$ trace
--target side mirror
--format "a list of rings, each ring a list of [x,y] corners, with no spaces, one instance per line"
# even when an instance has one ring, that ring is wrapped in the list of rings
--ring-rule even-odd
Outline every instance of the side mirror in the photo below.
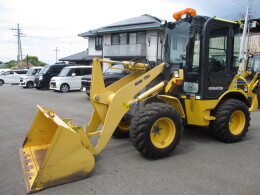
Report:
[[[76,73],[72,73],[72,77],[76,76]]]

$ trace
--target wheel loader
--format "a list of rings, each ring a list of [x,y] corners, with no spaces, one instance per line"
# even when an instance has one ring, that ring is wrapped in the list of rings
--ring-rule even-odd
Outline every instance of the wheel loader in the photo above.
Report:
[[[62,119],[52,110],[39,106],[39,110],[20,150],[20,157],[27,193],[32,193],[53,186],[86,178],[94,168],[96,158],[106,146],[112,136],[124,137],[129,136],[134,147],[145,157],[155,159],[166,157],[171,154],[180,142],[184,125],[208,126],[215,137],[220,141],[229,143],[241,141],[248,131],[250,120],[250,112],[256,109],[258,105],[257,97],[252,91],[254,87],[254,82],[248,83],[242,74],[238,74],[238,67],[236,61],[237,48],[239,44],[237,37],[240,32],[240,26],[235,22],[222,19],[196,15],[196,11],[192,9],[186,9],[174,14],[175,22],[164,22],[165,30],[164,62],[159,64],[147,60],[139,61],[128,61],[118,62],[95,58],[93,62],[92,83],[90,93],[90,100],[94,108],[91,119],[86,127],[77,126],[69,119]],[[131,74],[106,87],[105,86],[101,67],[102,63],[108,63],[111,68],[113,64],[122,64],[124,70]],[[98,138],[94,145],[93,137]]]

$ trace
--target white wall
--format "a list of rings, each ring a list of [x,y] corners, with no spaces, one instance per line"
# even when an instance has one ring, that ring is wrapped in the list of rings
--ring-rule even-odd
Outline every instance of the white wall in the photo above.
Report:
[[[153,30],[149,30],[151,31],[146,31],[146,42],[145,40],[146,48],[146,53],[147,59],[151,61],[155,61],[162,58],[162,47],[163,43],[161,43],[161,40],[164,41],[164,33],[163,31]],[[111,45],[111,34],[106,34],[104,35],[103,44],[106,45]],[[158,47],[157,49],[157,45],[158,43]]]
[[[90,37],[88,40],[88,47],[89,51],[88,49],[89,55],[102,55],[102,50],[95,50],[95,37]]]
[[[103,41],[103,45],[111,45],[111,34],[104,34]]]
[[[162,31],[154,30],[149,30],[151,31],[146,31],[146,49],[147,47],[146,53],[147,59],[151,61],[157,61],[157,59],[161,59],[162,57],[162,52],[161,54],[162,49],[162,45],[161,40],[163,40],[164,36],[164,33]],[[158,47],[157,49],[157,45],[158,43]]]

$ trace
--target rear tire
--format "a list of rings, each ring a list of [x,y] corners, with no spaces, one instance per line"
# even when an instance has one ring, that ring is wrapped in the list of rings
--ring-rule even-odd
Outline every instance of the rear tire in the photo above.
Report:
[[[157,102],[148,104],[138,110],[133,119],[131,125],[130,135],[133,144],[136,149],[143,155],[149,158],[157,159],[158,158],[162,158],[168,156],[176,147],[179,143],[181,138],[182,132],[182,122],[180,116],[175,109],[164,103]]]
[[[69,85],[67,84],[62,84],[60,88],[60,91],[64,93],[68,92],[69,90]]]
[[[49,84],[46,82],[44,82],[40,88],[40,89],[44,90],[48,90],[49,88]]]
[[[33,88],[34,87],[34,83],[30,81],[28,83],[27,81],[26,87],[29,88]]]
[[[214,137],[219,140],[227,143],[231,143],[241,141],[242,139],[246,134],[250,125],[250,114],[248,108],[248,106],[243,102],[239,100],[233,99],[229,99],[224,101],[214,110],[212,114],[216,117],[216,120],[211,121],[210,126],[211,131],[212,131]]]
[[[4,81],[2,80],[0,80],[0,85],[1,87],[4,83]]]
[[[118,126],[114,132],[113,135],[113,137],[120,139],[129,138],[130,127],[130,123],[123,118],[120,122]]]

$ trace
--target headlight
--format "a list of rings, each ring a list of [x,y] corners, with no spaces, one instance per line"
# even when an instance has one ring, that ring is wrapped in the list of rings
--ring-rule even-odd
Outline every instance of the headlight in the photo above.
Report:
[[[39,76],[39,80],[42,80],[43,78],[43,76]]]
[[[175,78],[179,78],[179,71],[178,70],[174,70],[174,76]]]

